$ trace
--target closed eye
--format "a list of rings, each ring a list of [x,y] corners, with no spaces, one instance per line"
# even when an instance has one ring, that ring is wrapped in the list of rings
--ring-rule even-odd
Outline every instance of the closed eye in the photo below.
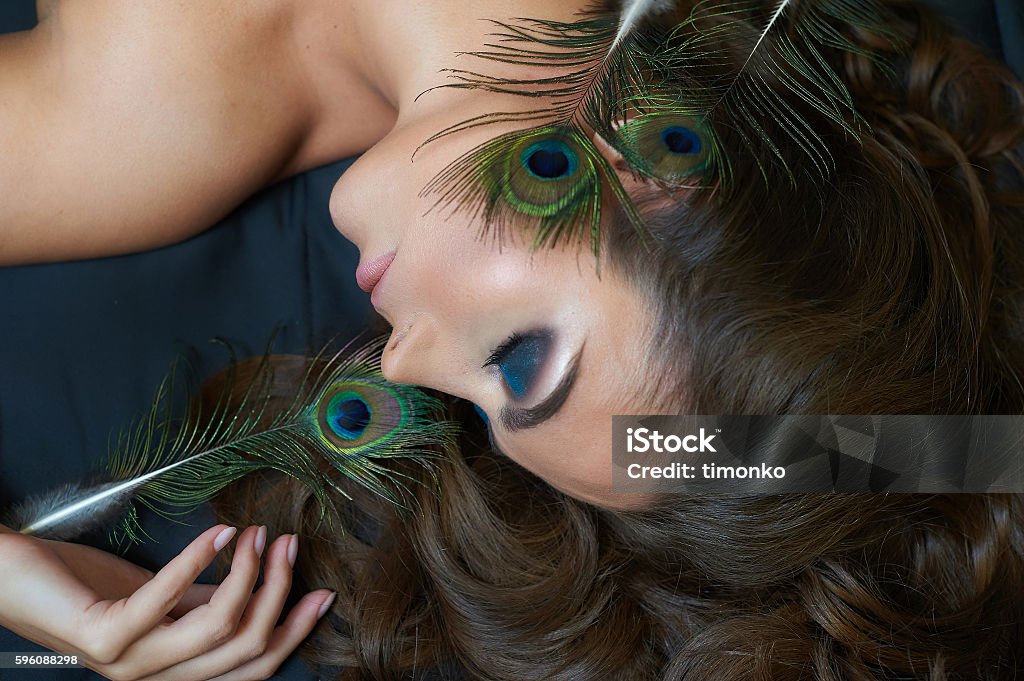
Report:
[[[521,400],[530,393],[550,351],[552,344],[552,333],[544,331],[526,334],[514,333],[491,353],[483,367],[497,366],[507,387],[516,400]]]

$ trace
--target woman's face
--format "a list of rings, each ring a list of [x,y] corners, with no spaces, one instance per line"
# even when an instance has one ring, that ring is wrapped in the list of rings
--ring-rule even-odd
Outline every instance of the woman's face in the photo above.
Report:
[[[651,315],[640,296],[607,265],[598,276],[596,260],[586,247],[545,248],[530,252],[527,236],[506,234],[502,243],[480,236],[480,225],[465,214],[433,207],[437,196],[419,197],[422,188],[456,156],[498,133],[487,127],[441,139],[421,149],[412,161],[412,152],[432,133],[456,121],[449,110],[436,109],[434,113],[399,121],[394,130],[358,160],[337,182],[330,203],[335,226],[360,249],[359,284],[370,291],[374,307],[394,327],[381,361],[387,379],[431,388],[474,402],[487,416],[493,442],[502,452],[559,489],[582,500],[611,507],[629,507],[638,501],[631,496],[611,493],[611,415],[646,412],[654,406],[644,404],[644,361],[649,347]]]

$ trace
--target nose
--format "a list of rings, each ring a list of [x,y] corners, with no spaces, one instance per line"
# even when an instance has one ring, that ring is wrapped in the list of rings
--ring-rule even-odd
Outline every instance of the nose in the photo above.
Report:
[[[467,367],[459,365],[462,354],[450,340],[445,338],[440,324],[427,315],[420,314],[404,325],[395,327],[382,355],[381,370],[385,378],[392,382],[410,384],[437,390],[454,396],[469,399],[472,383]]]
[[[345,238],[362,248],[373,234],[380,231],[379,225],[387,223],[387,216],[383,209],[388,205],[380,201],[379,186],[374,177],[374,165],[368,162],[365,154],[349,167],[336,181],[332,190],[328,205],[333,224]],[[372,231],[370,225],[376,226]]]
[[[347,233],[346,226],[351,230],[351,221],[346,219],[345,215],[347,206],[351,204],[344,180],[344,175],[334,184],[329,201],[329,211],[334,225],[343,235],[352,240],[352,235]]]

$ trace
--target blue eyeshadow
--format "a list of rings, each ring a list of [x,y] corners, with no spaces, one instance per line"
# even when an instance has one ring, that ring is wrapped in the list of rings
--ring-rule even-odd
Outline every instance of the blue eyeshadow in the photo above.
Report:
[[[542,366],[545,354],[550,343],[549,337],[538,335],[525,336],[498,362],[498,366],[510,391],[518,398],[522,398],[528,393]]]

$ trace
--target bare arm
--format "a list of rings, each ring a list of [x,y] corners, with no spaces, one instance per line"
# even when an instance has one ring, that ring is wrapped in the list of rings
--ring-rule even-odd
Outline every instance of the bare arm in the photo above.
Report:
[[[373,143],[357,125],[349,138],[333,136],[330,149],[310,149],[310,140],[323,138],[319,104],[302,71],[306,66],[295,56],[294,15],[287,3],[212,3],[189,0],[78,0],[40,7],[41,24],[33,31],[0,37],[0,219],[0,265],[92,257],[136,251],[178,241],[205,229],[259,187],[320,162],[358,151]],[[353,78],[353,101],[361,95]]]
[[[77,655],[81,663],[111,679],[130,679],[159,677],[173,679],[266,679],[303,640],[329,606],[332,596],[323,589],[304,596],[290,611],[282,624],[276,625],[291,587],[292,565],[298,549],[297,537],[287,535],[269,544],[263,585],[252,593],[267,539],[264,529],[250,528],[238,537],[230,572],[220,586],[197,585],[193,582],[235,532],[221,525],[202,534],[155,575],[118,557],[84,546],[0,532],[0,625],[58,652]]]

